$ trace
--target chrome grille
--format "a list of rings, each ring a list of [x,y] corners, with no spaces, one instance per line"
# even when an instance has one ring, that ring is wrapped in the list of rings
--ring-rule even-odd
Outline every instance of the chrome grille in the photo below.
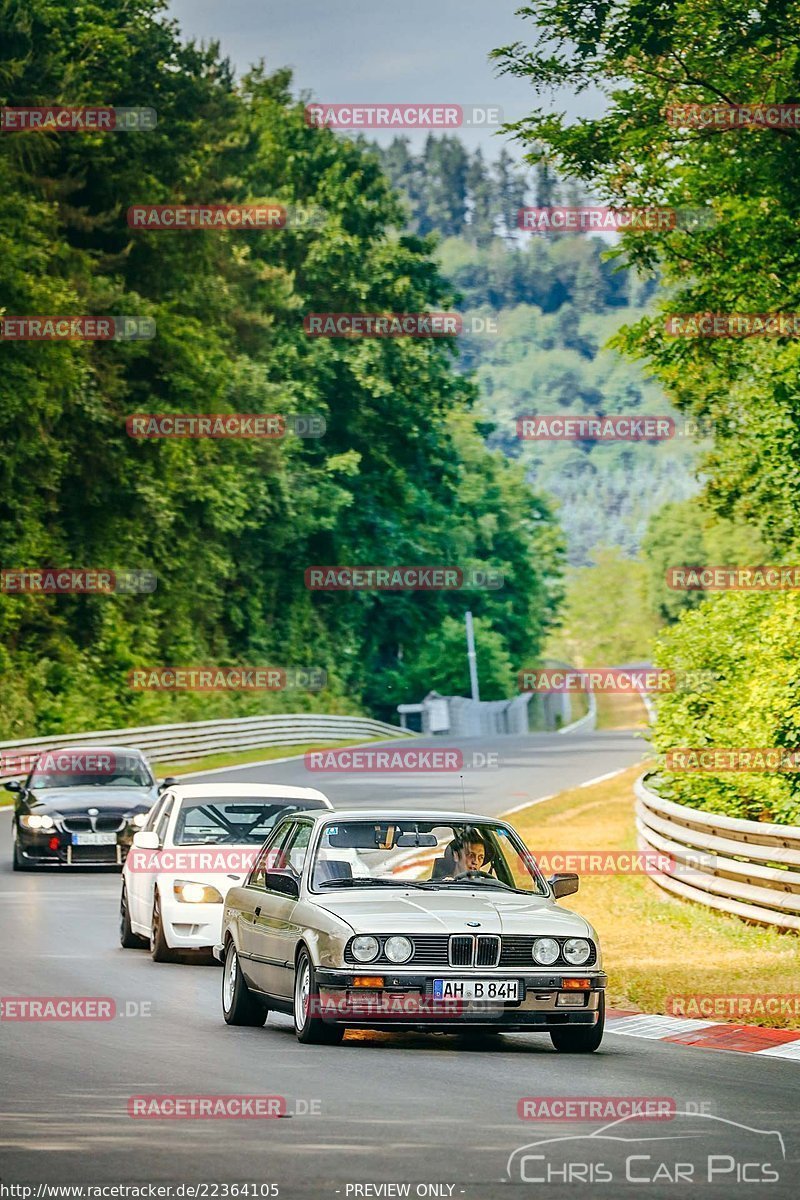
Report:
[[[466,967],[472,965],[474,946],[474,938],[470,935],[454,935],[450,937],[449,956],[449,965],[456,967]]]
[[[500,957],[501,949],[501,941],[498,935],[477,935],[477,947],[475,959],[475,965],[479,967],[493,967],[497,965]]]

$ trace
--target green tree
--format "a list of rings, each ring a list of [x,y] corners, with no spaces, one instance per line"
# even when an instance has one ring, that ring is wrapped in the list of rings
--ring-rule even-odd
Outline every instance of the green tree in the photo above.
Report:
[[[512,468],[486,450],[474,426],[475,385],[454,369],[454,347],[436,339],[331,339],[306,336],[302,316],[315,311],[421,311],[450,307],[453,293],[432,259],[432,242],[402,232],[407,215],[371,148],[307,125],[288,72],[254,72],[237,84],[217,48],[184,45],[159,0],[108,0],[75,6],[67,0],[0,0],[0,104],[152,104],[159,112],[155,131],[133,134],[22,132],[0,138],[0,308],[6,313],[142,314],[156,318],[157,337],[143,342],[6,343],[0,365],[0,424],[7,449],[0,473],[0,553],[4,566],[145,567],[157,572],[158,589],[147,596],[0,596],[0,716],[9,735],[301,707],[394,711],[383,678],[397,661],[397,646],[421,647],[464,603],[456,593],[313,593],[305,587],[304,572],[312,564],[435,563],[508,567],[516,587],[483,606],[510,654],[523,634],[537,647],[552,616],[560,554],[552,516]],[[133,693],[125,678],[135,665],[269,664],[325,667],[330,684],[322,696]],[[161,233],[132,231],[124,219],[130,204],[195,201],[275,201],[321,209],[321,228],[291,224],[281,231]],[[126,435],[125,417],[147,412],[316,412],[328,420],[321,439],[136,441]]]
[[[643,271],[658,270],[665,285],[660,314],[646,317],[619,336],[619,344],[651,364],[680,410],[714,422],[716,440],[704,466],[709,500],[723,516],[737,515],[763,527],[770,543],[780,551],[795,545],[800,501],[800,348],[796,338],[718,338],[667,336],[664,315],[690,313],[773,313],[794,310],[800,282],[800,244],[795,234],[800,212],[800,160],[795,129],[760,126],[692,128],[667,114],[683,105],[776,103],[795,100],[800,91],[800,29],[797,6],[736,0],[723,8],[706,0],[678,0],[655,10],[649,0],[591,1],[578,9],[568,0],[538,0],[519,11],[536,26],[531,47],[518,42],[493,51],[501,71],[529,80],[539,96],[558,86],[580,93],[593,86],[605,94],[602,115],[571,121],[540,106],[511,129],[529,150],[529,158],[587,183],[602,202],[631,207],[664,205],[705,219],[681,219],[675,229],[626,233],[613,255]]]

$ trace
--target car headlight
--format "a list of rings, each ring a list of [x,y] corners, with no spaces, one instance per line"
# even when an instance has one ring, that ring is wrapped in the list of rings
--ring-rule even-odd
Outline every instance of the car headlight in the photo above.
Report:
[[[413,953],[413,946],[411,941],[407,937],[401,936],[392,936],[387,938],[384,944],[384,953],[387,959],[392,962],[398,964],[406,962],[410,959]]]
[[[532,951],[532,955],[535,961],[542,965],[550,966],[556,962],[559,956],[560,950],[559,943],[553,938],[545,937],[534,940]]]
[[[191,881],[176,880],[173,885],[174,896],[178,901],[186,903],[223,903],[223,898],[220,892],[213,886]]]
[[[589,941],[583,938],[570,938],[564,943],[563,950],[563,954],[566,961],[573,965],[582,965],[589,959],[591,952],[591,947]]]
[[[28,815],[21,815],[20,820],[23,827],[33,830],[48,830],[53,828],[55,823],[52,817],[47,814],[40,815],[35,813]]]
[[[378,955],[380,947],[377,938],[370,935],[362,935],[354,938],[351,944],[351,950],[354,958],[360,962],[368,962],[374,960]]]
[[[148,815],[147,811],[142,813],[138,813],[133,816],[132,821],[133,825],[140,829],[147,823]]]

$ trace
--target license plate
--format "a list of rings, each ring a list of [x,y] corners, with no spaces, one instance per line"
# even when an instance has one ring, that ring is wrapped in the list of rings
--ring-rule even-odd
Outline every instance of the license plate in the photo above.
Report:
[[[520,1000],[520,980],[470,979],[433,979],[433,999],[454,999],[511,1002]]]
[[[87,832],[85,833],[76,833],[72,834],[72,844],[81,846],[116,845],[117,835],[113,832]]]

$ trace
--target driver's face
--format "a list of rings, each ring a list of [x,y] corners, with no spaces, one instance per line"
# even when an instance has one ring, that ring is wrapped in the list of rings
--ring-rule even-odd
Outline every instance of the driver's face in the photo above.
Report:
[[[485,859],[485,849],[482,843],[472,843],[466,845],[457,856],[459,862],[463,870],[478,870],[483,866]]]

